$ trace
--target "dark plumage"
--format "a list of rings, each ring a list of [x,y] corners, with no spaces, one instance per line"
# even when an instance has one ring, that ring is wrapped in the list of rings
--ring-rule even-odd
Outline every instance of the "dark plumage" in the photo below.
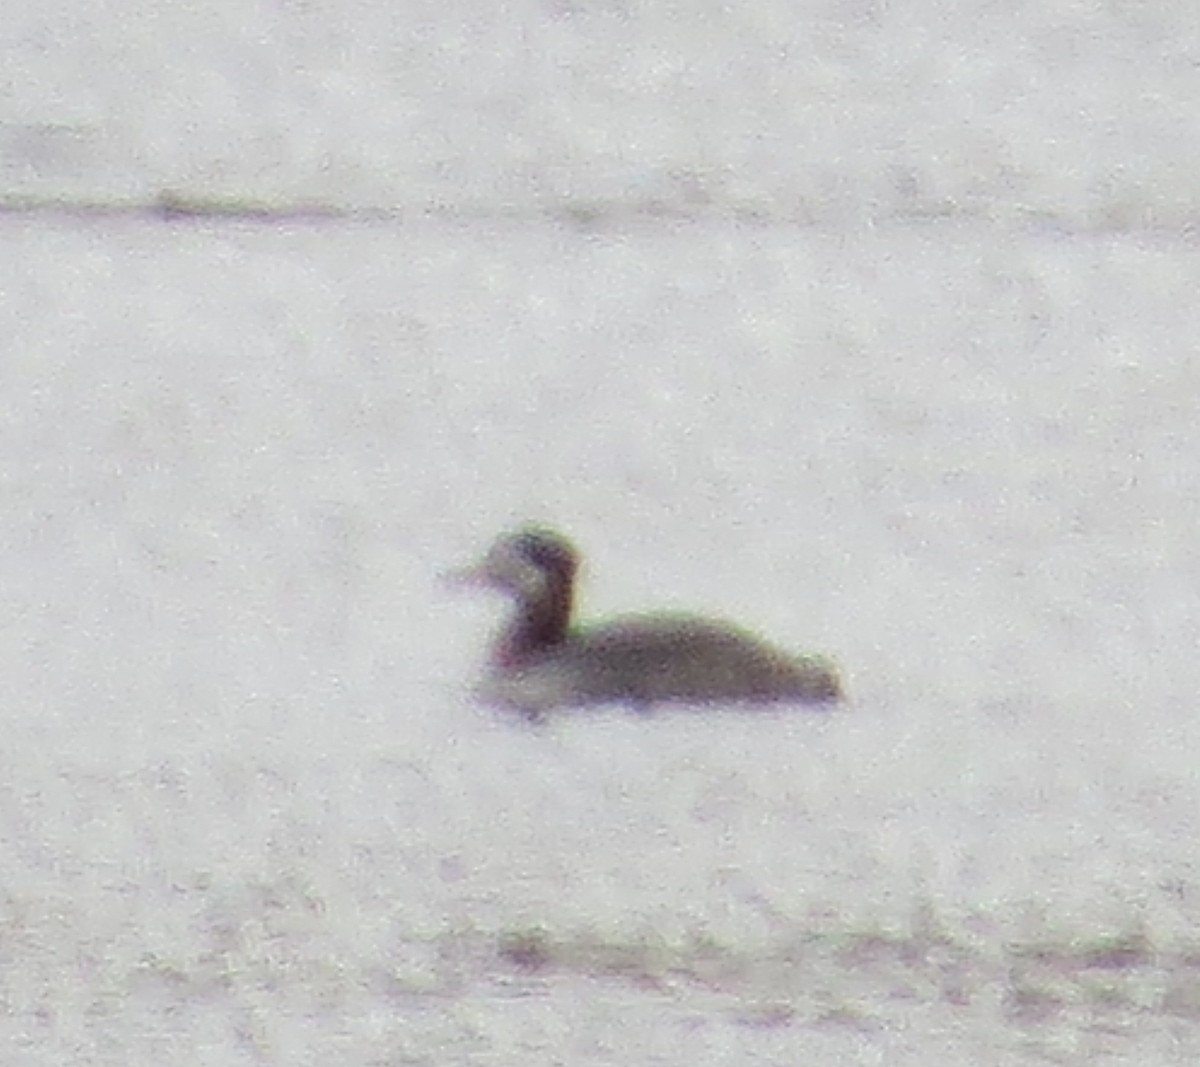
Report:
[[[833,703],[842,697],[836,669],[824,657],[788,655],[732,624],[691,615],[665,614],[629,616],[601,624],[573,627],[571,621],[578,556],[572,545],[558,532],[543,527],[526,527],[500,537],[478,564],[458,576],[463,580],[501,590],[515,601],[516,611],[493,650],[490,672],[481,692],[485,699],[536,715],[554,708],[620,702],[643,708],[660,703],[706,704]]]

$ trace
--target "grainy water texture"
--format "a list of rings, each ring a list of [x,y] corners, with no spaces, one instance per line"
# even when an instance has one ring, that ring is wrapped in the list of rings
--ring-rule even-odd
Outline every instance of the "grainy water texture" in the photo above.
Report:
[[[8,2],[0,34],[0,1060],[5,1065],[709,1065],[1192,1065],[1200,1060],[1200,298],[1200,8],[1195,3],[757,2],[154,2]],[[834,655],[851,697],[836,712],[595,709],[532,726],[473,702],[470,691],[503,605],[449,591],[438,578],[523,518],[555,523],[586,552],[585,614],[684,606],[741,621],[786,647]]]

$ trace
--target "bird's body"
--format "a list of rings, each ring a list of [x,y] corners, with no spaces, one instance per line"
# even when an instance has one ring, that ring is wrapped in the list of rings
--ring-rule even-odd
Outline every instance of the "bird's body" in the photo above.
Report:
[[[482,562],[466,574],[468,580],[502,590],[516,601],[517,611],[498,643],[480,693],[490,702],[514,707],[534,716],[555,708],[620,703],[643,709],[659,704],[728,704],[831,703],[841,698],[841,687],[835,668],[821,656],[793,656],[726,622],[691,615],[669,614],[636,615],[589,626],[571,626],[571,612],[578,557],[571,545],[556,532],[539,528],[526,528],[499,538]]]

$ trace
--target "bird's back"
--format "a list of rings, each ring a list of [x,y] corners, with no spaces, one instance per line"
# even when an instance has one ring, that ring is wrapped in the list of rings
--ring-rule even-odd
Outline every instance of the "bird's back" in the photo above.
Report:
[[[508,702],[536,712],[550,707],[621,702],[644,707],[661,703],[724,703],[833,702],[841,696],[835,668],[821,657],[792,657],[731,624],[686,615],[634,616],[570,632],[565,641],[510,676]]]

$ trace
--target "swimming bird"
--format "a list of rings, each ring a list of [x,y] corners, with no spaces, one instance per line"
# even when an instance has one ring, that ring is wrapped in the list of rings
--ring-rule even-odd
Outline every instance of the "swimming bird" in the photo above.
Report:
[[[579,566],[579,553],[561,533],[543,526],[525,526],[497,538],[480,562],[455,575],[459,582],[488,587],[508,595],[516,610],[493,648],[488,673],[479,693],[487,702],[515,708],[536,719],[554,708],[621,703],[643,710],[657,704],[750,704],[797,703],[830,704],[842,699],[841,684],[835,667],[823,656],[786,654],[738,626],[694,615],[667,613],[628,616],[597,624],[576,627],[572,622],[575,580]]]

